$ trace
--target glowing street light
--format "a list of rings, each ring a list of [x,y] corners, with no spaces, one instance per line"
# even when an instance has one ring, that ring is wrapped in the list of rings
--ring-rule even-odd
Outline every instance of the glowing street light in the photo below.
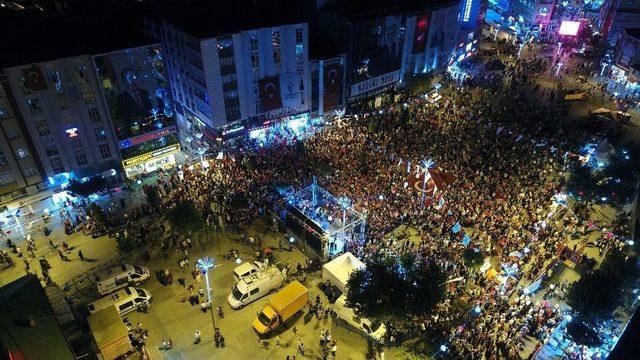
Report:
[[[213,312],[212,293],[210,286],[208,274],[210,272],[207,270],[214,268],[215,264],[215,259],[210,257],[203,257],[205,258],[198,259],[196,265],[200,270],[205,277],[207,291],[208,301],[208,305],[210,308],[212,322],[214,333],[216,329],[215,317]]]

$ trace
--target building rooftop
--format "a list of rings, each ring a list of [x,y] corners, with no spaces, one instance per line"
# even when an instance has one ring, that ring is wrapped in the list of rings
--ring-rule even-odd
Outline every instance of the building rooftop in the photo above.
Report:
[[[334,0],[329,2],[319,10],[323,12],[333,14],[344,17],[350,21],[360,21],[378,17],[402,13],[409,13],[418,12],[422,10],[437,9],[452,4],[458,4],[457,0],[356,0],[344,1]]]
[[[141,22],[135,12],[128,13],[112,11],[98,14],[46,17],[20,12],[5,12],[0,14],[0,33],[7,34],[0,43],[0,67],[8,67],[87,54],[97,54],[154,43],[155,41],[141,32]]]
[[[56,318],[45,292],[36,276],[32,275],[27,275],[5,286],[0,289],[0,327],[0,339],[4,348],[25,359],[41,359],[43,354],[47,354],[47,359],[56,360],[65,360],[75,358]]]
[[[249,30],[282,25],[307,22],[300,9],[302,5],[300,1],[292,0],[235,0],[231,1],[192,1],[185,3],[177,3],[171,2],[149,7],[145,14],[145,18],[155,22],[166,21],[197,38],[203,39],[223,35],[236,33],[243,30]]]

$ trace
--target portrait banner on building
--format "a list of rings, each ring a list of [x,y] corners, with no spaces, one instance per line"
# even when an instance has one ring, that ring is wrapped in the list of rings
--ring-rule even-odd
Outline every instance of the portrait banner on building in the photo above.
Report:
[[[323,111],[328,111],[334,109],[340,105],[340,96],[342,85],[342,67],[340,63],[332,63],[324,66],[323,73]]]
[[[24,86],[29,89],[34,91],[45,90],[47,89],[47,85],[44,78],[41,70],[39,66],[35,64],[29,67],[22,70],[24,78]]]
[[[423,13],[416,16],[416,22],[414,32],[412,52],[414,54],[422,53],[426,50],[427,38],[427,34],[429,25],[430,17],[430,13]]]
[[[263,108],[263,112],[268,112],[282,107],[282,101],[280,93],[280,87],[279,76],[272,76],[270,77],[265,77],[259,81],[260,94],[262,101]]]
[[[280,74],[280,91],[282,102],[282,107],[287,108],[292,108],[301,105],[300,75],[295,73]]]

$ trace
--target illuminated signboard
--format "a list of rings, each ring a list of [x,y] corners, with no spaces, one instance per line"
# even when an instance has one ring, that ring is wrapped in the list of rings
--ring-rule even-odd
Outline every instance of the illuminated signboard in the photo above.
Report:
[[[73,127],[73,128],[66,129],[65,131],[69,138],[73,138],[78,136],[78,132],[77,134],[78,129],[77,127]]]
[[[580,22],[574,21],[562,21],[559,31],[559,34],[562,35],[574,36],[577,35],[580,26]]]
[[[475,29],[477,24],[478,15],[479,9],[480,11],[481,0],[462,0],[462,5],[460,11],[460,22],[461,28],[466,29]]]
[[[120,148],[123,149],[143,143],[149,141],[157,139],[171,134],[176,131],[176,126],[171,126],[166,128],[152,132],[150,132],[134,137],[124,140],[120,141],[119,144]]]
[[[176,152],[180,149],[180,144],[175,144],[170,146],[134,157],[123,161],[122,164],[126,168],[140,164],[153,159],[168,155],[168,154]]]
[[[399,71],[395,71],[364,81],[355,84],[351,86],[351,92],[350,96],[352,97],[368,92],[399,81]]]

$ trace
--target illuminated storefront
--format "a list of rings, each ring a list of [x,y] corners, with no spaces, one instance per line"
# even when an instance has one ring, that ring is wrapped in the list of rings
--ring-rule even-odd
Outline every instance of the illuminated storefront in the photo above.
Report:
[[[180,149],[180,144],[174,144],[163,148],[130,158],[123,161],[122,165],[128,178],[132,178],[142,174],[150,173],[162,169],[168,169],[176,165],[176,154]]]

